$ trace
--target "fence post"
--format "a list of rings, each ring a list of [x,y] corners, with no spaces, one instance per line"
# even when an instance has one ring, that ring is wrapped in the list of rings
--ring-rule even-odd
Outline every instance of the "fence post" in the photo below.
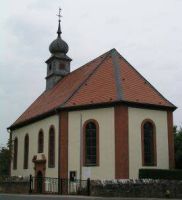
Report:
[[[91,186],[90,188],[91,184],[90,178],[88,178],[87,181],[87,195],[90,196],[90,192]]]
[[[60,177],[58,177],[58,194],[60,194]]]
[[[63,180],[64,179],[60,178],[61,189],[60,194],[63,194]]]
[[[32,175],[30,173],[29,180],[29,194],[33,193],[32,192]]]

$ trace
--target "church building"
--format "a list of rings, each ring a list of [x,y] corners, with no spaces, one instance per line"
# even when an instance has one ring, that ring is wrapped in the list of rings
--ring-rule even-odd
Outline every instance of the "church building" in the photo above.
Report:
[[[72,59],[67,55],[69,49],[68,45],[62,38],[61,26],[59,18],[57,37],[49,46],[50,56],[46,61],[47,68],[46,85],[46,89],[9,128],[12,144],[12,153],[13,157],[11,165],[11,176],[29,176],[30,174],[34,176],[40,175],[44,177],[56,177],[68,179],[73,176],[78,179],[84,179],[89,178],[94,180],[129,179],[138,178],[139,169],[143,168],[170,169],[174,168],[173,120],[173,111],[177,108],[157,91],[129,62],[124,59],[116,49],[112,49],[87,63],[75,70],[71,72],[71,63]]]

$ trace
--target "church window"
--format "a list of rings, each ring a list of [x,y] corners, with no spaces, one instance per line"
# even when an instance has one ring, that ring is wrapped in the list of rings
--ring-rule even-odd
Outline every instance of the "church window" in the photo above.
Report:
[[[40,130],[38,136],[38,153],[43,153],[44,143],[44,135],[42,130]]]
[[[28,165],[29,153],[29,137],[27,133],[24,139],[24,169],[28,169]]]
[[[51,168],[55,167],[55,130],[53,126],[51,126],[49,132],[49,151],[48,162],[49,168]]]
[[[99,161],[99,140],[99,126],[97,122],[98,121],[92,120],[88,120],[84,125],[84,162],[85,166],[97,166]]]
[[[17,169],[17,165],[18,153],[18,141],[17,136],[14,141],[14,148],[13,161],[13,169]]]
[[[156,141],[155,124],[150,120],[144,120],[144,122],[142,124],[142,156],[143,166],[152,166],[156,165]]]

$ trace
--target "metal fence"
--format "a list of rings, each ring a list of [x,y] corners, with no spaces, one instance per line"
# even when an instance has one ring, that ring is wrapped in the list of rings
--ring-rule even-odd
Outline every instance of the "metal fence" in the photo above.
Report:
[[[89,195],[90,193],[90,179],[84,180],[80,180],[76,179],[71,181],[70,179],[55,178],[49,177],[34,177],[30,176],[30,188],[29,192],[31,193],[35,193],[54,194],[72,194],[72,195],[76,194],[85,195]]]

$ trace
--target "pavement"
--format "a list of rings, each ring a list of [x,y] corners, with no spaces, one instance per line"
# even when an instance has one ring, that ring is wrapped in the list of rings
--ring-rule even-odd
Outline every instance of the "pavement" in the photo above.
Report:
[[[11,194],[0,194],[0,200],[25,200],[23,199],[30,200],[44,200],[42,199],[49,200],[79,200],[77,199],[86,200],[95,200],[93,199],[100,200],[133,200],[166,200],[168,199],[146,198],[121,198],[103,197],[98,197],[80,196],[72,196],[54,195],[33,195]]]

